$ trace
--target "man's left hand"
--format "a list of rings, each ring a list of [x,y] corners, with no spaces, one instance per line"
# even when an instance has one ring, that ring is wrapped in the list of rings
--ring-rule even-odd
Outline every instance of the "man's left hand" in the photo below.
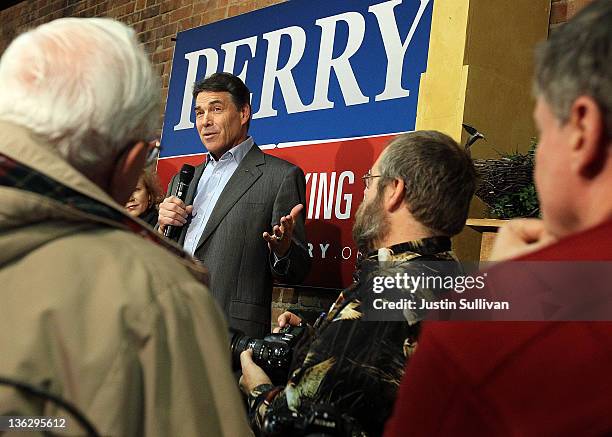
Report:
[[[538,250],[555,242],[556,238],[549,233],[541,219],[523,218],[510,220],[500,228],[494,242],[493,248],[490,255],[490,261],[501,261],[519,257]]]
[[[269,248],[275,253],[278,258],[284,257],[290,249],[292,237],[297,219],[299,215],[304,208],[302,204],[297,204],[291,211],[289,215],[280,218],[280,225],[275,225],[272,230],[272,233],[264,232],[263,237],[268,243]]]
[[[239,384],[243,392],[248,395],[255,387],[264,384],[271,384],[271,380],[267,375],[262,368],[255,364],[252,357],[253,353],[252,349],[249,349],[242,352],[240,356],[242,371],[242,375],[240,379]]]

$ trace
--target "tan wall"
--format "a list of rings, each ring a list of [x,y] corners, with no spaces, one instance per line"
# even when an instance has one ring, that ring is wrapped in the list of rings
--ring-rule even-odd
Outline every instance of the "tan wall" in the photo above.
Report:
[[[434,10],[428,69],[422,78],[417,119],[417,129],[441,129],[459,141],[462,136],[461,123],[468,123],[486,134],[487,142],[477,143],[472,150],[474,158],[495,157],[496,153],[492,146],[501,151],[509,151],[528,147],[535,131],[531,117],[531,81],[533,66],[533,49],[536,43],[547,37],[550,8],[550,0],[516,0],[512,2],[492,2],[488,0],[468,0],[461,2],[450,0],[436,0],[434,4]]]
[[[549,0],[516,0],[512,2],[492,2],[488,0],[434,0],[434,6],[427,72],[422,74],[416,128],[442,130],[463,144],[467,136],[462,129],[461,123],[472,125],[485,134],[487,141],[481,141],[472,146],[472,157],[477,158],[498,157],[498,152],[525,151],[536,133],[531,114],[533,103],[531,95],[531,81],[533,66],[533,47],[548,36],[551,4]],[[467,229],[453,241],[457,255],[464,260],[475,260],[479,259],[480,235],[474,231]],[[486,217],[486,207],[477,199],[473,200],[470,217]]]

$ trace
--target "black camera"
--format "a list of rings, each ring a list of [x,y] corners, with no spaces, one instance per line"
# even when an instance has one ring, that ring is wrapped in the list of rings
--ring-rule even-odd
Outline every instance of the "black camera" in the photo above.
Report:
[[[265,371],[273,382],[284,384],[287,380],[293,352],[293,349],[305,331],[305,327],[288,325],[281,329],[279,333],[272,333],[261,339],[254,339],[245,335],[242,331],[236,329],[230,328],[231,339],[230,343],[233,369],[237,370],[241,368],[240,361],[240,355],[244,350],[253,349],[253,361]]]
[[[279,411],[270,411],[266,416],[262,429],[262,437],[269,437],[294,436],[321,437],[367,437],[367,434],[362,430],[354,419],[349,416],[340,414],[334,407],[326,404],[314,404],[304,410],[302,414],[286,409]]]

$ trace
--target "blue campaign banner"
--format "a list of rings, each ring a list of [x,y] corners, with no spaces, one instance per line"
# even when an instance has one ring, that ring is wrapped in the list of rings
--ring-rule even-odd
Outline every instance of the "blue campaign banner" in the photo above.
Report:
[[[196,166],[203,161],[205,150],[195,129],[192,90],[194,82],[215,72],[226,71],[240,76],[252,92],[252,121],[249,129],[257,144],[271,154],[292,162],[303,169],[306,180],[306,228],[308,252],[313,261],[311,271],[303,284],[311,287],[342,288],[350,284],[357,256],[351,232],[354,216],[363,195],[364,186],[360,176],[366,173],[394,134],[414,130],[420,78],[427,66],[433,0],[294,0],[180,33],[177,38],[162,137],[162,155],[157,167],[161,182],[166,183],[185,162]]]
[[[240,76],[252,92],[252,120],[250,132],[260,146],[300,142],[313,143],[326,140],[373,136],[414,130],[420,75],[426,71],[433,0],[392,0],[381,2],[369,0],[294,0],[179,33],[177,37],[162,136],[162,159],[204,153],[205,149],[195,131],[192,90],[195,81],[218,71],[226,71]]]

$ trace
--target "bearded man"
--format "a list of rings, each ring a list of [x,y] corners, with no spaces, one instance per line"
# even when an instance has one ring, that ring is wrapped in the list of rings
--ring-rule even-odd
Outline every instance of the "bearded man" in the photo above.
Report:
[[[460,232],[464,225],[475,186],[475,171],[469,157],[446,135],[432,131],[420,131],[399,136],[389,144],[363,179],[365,184],[364,200],[357,212],[353,236],[363,256],[358,264],[355,283],[340,294],[328,314],[316,323],[295,353],[288,382],[285,387],[275,387],[263,370],[253,362],[251,349],[241,354],[243,375],[240,386],[249,395],[249,410],[252,428],[268,432],[277,418],[305,415],[321,404],[332,406],[342,421],[371,435],[380,435],[393,404],[406,359],[414,347],[418,325],[406,322],[400,312],[400,319],[390,320],[383,317],[366,317],[374,293],[371,285],[378,280],[413,271],[425,261],[449,261],[456,266],[452,253],[450,237]],[[284,313],[279,318],[279,326],[302,324],[301,318],[291,313]],[[295,430],[287,424],[283,431]]]

